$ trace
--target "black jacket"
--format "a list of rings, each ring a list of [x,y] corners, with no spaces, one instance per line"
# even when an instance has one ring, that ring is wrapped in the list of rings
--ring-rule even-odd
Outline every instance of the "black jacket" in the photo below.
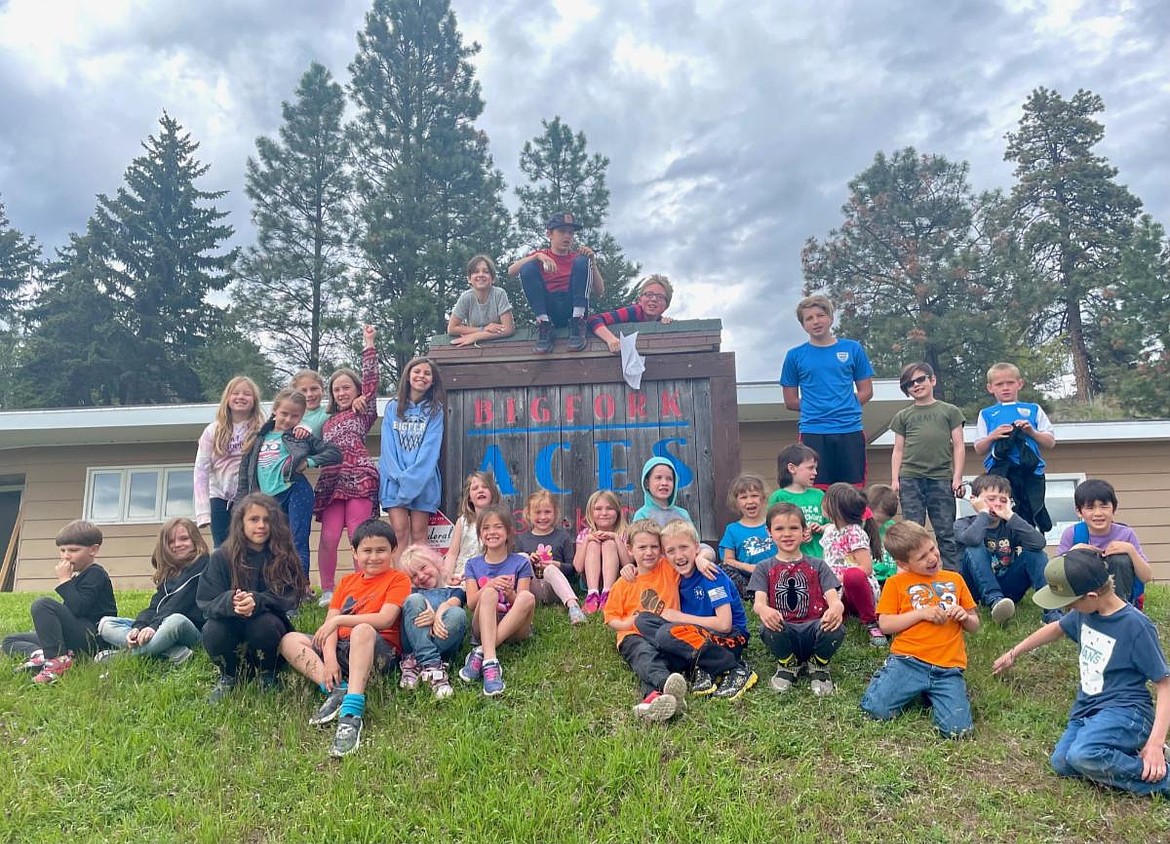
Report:
[[[135,630],[148,627],[156,629],[167,616],[177,613],[186,616],[198,628],[203,628],[204,616],[197,603],[196,594],[203,573],[208,563],[208,555],[202,555],[176,575],[159,585],[147,608],[138,614],[132,626]]]
[[[238,619],[231,602],[235,591],[232,583],[231,572],[225,551],[222,547],[213,552],[200,579],[197,592],[197,604],[206,619]],[[256,551],[249,549],[246,555],[245,578],[240,588],[253,594],[256,605],[255,615],[271,611],[283,620],[288,631],[293,628],[288,619],[288,612],[296,607],[301,597],[295,590],[286,595],[271,591],[264,580],[263,569],[269,558],[268,551]]]
[[[117,607],[111,581],[107,572],[102,566],[93,563],[68,581],[57,586],[56,591],[62,599],[65,606],[80,620],[94,630],[103,616],[117,616]]]
[[[298,440],[292,432],[285,432],[282,437],[285,447],[289,450],[290,458],[282,471],[282,475],[286,481],[293,481],[293,468],[299,466],[304,459],[312,458],[314,466],[319,467],[337,464],[342,461],[342,454],[337,446],[313,435]],[[253,492],[259,491],[257,471],[259,453],[265,436],[274,430],[274,419],[269,419],[256,434],[249,451],[241,461],[237,492],[234,500],[238,502],[245,496]]]

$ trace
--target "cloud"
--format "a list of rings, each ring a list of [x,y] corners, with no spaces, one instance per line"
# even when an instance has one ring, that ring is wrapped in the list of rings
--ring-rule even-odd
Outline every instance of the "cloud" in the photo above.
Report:
[[[1170,20],[1158,0],[1003,0],[999,3],[844,2],[751,4],[717,0],[500,0],[492,3],[458,0],[453,4],[465,40],[483,46],[474,59],[486,106],[479,123],[511,188],[518,182],[518,151],[554,114],[588,137],[591,150],[610,157],[611,229],[632,260],[677,281],[677,316],[719,316],[726,326],[725,347],[736,350],[740,380],[775,380],[785,348],[804,339],[791,311],[801,285],[799,253],[807,236],[822,237],[840,221],[847,181],[871,163],[874,153],[909,146],[970,163],[975,188],[1010,187],[1012,165],[1003,161],[1004,133],[1014,130],[1027,94],[1041,84],[1068,95],[1087,87],[1105,98],[1107,131],[1101,149],[1153,215],[1170,223],[1170,169],[1162,150],[1170,125],[1170,66],[1165,62]],[[259,0],[194,4],[11,0],[0,11],[0,192],[14,225],[52,245],[86,224],[95,193],[116,191],[126,166],[165,108],[192,133],[211,169],[204,187],[232,191],[223,202],[244,243],[251,232],[242,176],[256,136],[279,129],[281,100],[289,100],[310,60],[322,61],[344,83],[369,3]]]

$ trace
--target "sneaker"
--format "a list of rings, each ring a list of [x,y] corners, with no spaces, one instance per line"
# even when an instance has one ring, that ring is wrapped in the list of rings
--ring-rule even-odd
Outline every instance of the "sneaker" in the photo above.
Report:
[[[400,673],[401,673],[399,685],[401,689],[408,690],[412,690],[416,688],[420,679],[420,674],[418,662],[414,656],[409,654],[404,656],[400,663]]]
[[[537,340],[534,347],[534,351],[539,354],[547,354],[553,350],[552,323],[548,320],[539,320],[537,323]]]
[[[889,642],[887,637],[883,634],[879,626],[875,623],[871,623],[866,626],[870,647],[887,647]]]
[[[450,683],[446,666],[441,662],[436,665],[428,668],[424,668],[422,674],[428,682],[436,700],[442,700],[452,696],[454,691]]]
[[[208,703],[214,705],[220,703],[235,687],[237,683],[237,676],[221,673],[215,685],[211,691],[208,698]]]
[[[468,655],[463,666],[458,673],[460,679],[466,682],[476,682],[482,678],[483,666],[484,662],[483,657],[483,652],[481,648],[475,647]]]
[[[686,697],[688,690],[686,679],[682,674],[676,673],[671,673],[664,683],[663,690],[664,695],[675,698],[676,704],[676,709],[678,713],[682,713],[686,711],[687,707]]]
[[[322,608],[328,608],[332,600],[333,594],[333,590],[323,591],[317,603],[318,606]]]
[[[811,688],[814,695],[818,697],[824,697],[832,694],[835,690],[835,686],[831,679],[828,667],[828,663],[821,664],[816,661],[810,664],[810,670]]]
[[[330,747],[329,754],[331,758],[341,758],[359,749],[363,722],[362,717],[346,715],[340,718],[335,735]]]
[[[776,671],[770,681],[770,685],[773,690],[778,693],[783,693],[792,688],[796,681],[799,673],[794,663],[786,664],[782,662],[778,661]]]
[[[584,614],[591,614],[597,612],[600,608],[600,596],[597,592],[592,592],[587,595],[582,609]]]
[[[643,720],[654,723],[667,721],[675,715],[678,710],[678,704],[676,698],[672,695],[652,691],[643,701],[633,707],[634,714]]]
[[[327,696],[316,712],[311,716],[308,722],[310,726],[319,726],[332,721],[337,717],[347,691],[347,688],[335,687]]]
[[[94,655],[93,660],[96,664],[109,661],[118,657],[129,653],[129,650],[114,648],[100,650]]]
[[[51,659],[45,660],[39,672],[32,678],[34,683],[41,684],[50,684],[56,682],[73,664],[73,658],[70,652]]]
[[[568,338],[567,349],[570,352],[579,352],[585,349],[586,345],[586,325],[583,317],[571,317],[568,326],[569,340]]]
[[[1003,625],[1014,616],[1016,608],[1015,603],[1011,598],[1003,597],[993,603],[991,607],[991,617],[994,622],[1000,625]]]
[[[732,670],[725,674],[714,693],[714,697],[735,701],[740,699],[746,691],[756,684],[758,677],[756,673],[744,664],[740,663]]]
[[[482,672],[483,680],[483,691],[484,695],[492,697],[501,695],[505,689],[502,668],[498,660],[492,660],[483,662]]]
[[[571,604],[568,608],[568,615],[571,624],[575,625],[583,623],[587,620],[587,616],[578,604]]]
[[[691,694],[697,696],[704,696],[713,694],[716,689],[716,684],[713,678],[705,671],[701,669],[695,669],[691,685]]]
[[[16,672],[25,671],[39,671],[43,666],[46,660],[42,649],[37,649],[32,652],[26,660],[15,669]]]
[[[182,645],[177,645],[166,651],[166,657],[173,666],[180,666],[186,663],[193,655],[193,650],[189,647]]]
[[[609,598],[610,594],[610,590],[604,590],[600,595],[598,601],[598,611],[604,610]]]

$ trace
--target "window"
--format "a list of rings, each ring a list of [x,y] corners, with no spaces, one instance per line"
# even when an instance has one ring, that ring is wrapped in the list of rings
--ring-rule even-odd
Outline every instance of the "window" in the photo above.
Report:
[[[1064,530],[1079,521],[1074,504],[1074,491],[1076,486],[1087,477],[1082,473],[1058,473],[1046,475],[1045,504],[1053,523],[1053,527],[1046,535],[1047,545],[1056,546]],[[967,499],[958,500],[957,517],[972,516],[976,514]],[[969,484],[976,476],[966,476],[964,482]]]
[[[113,524],[128,523],[159,523],[176,516],[192,517],[194,513],[193,496],[193,465],[178,466],[150,466],[90,468],[87,473],[84,510],[85,518],[97,523]]]

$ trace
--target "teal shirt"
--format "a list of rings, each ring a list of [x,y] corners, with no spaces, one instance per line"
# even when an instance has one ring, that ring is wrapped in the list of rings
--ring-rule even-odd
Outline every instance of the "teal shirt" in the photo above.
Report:
[[[290,457],[290,453],[284,443],[283,432],[272,431],[265,435],[261,445],[257,461],[257,477],[259,488],[263,493],[272,496],[277,496],[291,487],[291,483],[284,478],[284,468]]]
[[[324,400],[321,405],[315,410],[306,410],[299,424],[312,432],[314,436],[321,437],[324,423],[328,417]]]

